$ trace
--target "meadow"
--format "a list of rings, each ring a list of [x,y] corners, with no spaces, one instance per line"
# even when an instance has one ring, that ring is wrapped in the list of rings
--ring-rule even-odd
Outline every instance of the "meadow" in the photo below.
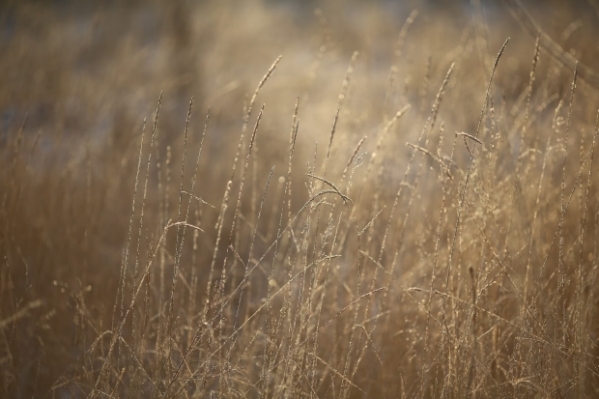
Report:
[[[492,2],[270,0],[134,1],[7,1],[0,6],[0,330],[0,398],[599,398],[599,183],[596,150],[599,128],[599,4],[596,0],[560,1],[505,0]]]

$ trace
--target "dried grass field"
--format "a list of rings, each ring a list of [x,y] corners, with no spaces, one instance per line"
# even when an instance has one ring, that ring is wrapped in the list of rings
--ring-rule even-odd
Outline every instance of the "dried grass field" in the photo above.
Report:
[[[599,162],[597,154],[599,95],[599,3],[595,0],[537,2],[532,0],[472,1],[289,1],[279,0],[50,2],[4,1],[0,9],[0,398],[599,398]]]

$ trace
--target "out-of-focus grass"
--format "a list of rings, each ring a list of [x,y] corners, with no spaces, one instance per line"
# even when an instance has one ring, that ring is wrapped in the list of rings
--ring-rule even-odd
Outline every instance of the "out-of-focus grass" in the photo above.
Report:
[[[155,2],[147,3],[8,2],[0,15],[0,172],[0,393],[4,397],[591,397],[599,395],[599,215],[595,154],[599,90],[558,62],[513,20],[503,3],[441,6],[431,2]],[[592,69],[598,56],[596,1],[573,3],[524,3],[535,20],[561,48]]]

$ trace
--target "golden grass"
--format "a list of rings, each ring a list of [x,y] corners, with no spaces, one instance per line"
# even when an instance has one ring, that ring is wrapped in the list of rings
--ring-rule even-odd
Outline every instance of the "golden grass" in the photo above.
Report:
[[[9,3],[2,15],[0,78],[0,201],[0,397],[224,397],[399,398],[595,397],[599,395],[599,191],[595,150],[599,128],[599,93],[593,79],[598,55],[596,2],[553,3],[542,10],[526,2],[507,0],[498,6],[434,7],[425,3],[353,2],[201,2],[116,3],[107,7],[73,4],[69,9],[29,2]]]

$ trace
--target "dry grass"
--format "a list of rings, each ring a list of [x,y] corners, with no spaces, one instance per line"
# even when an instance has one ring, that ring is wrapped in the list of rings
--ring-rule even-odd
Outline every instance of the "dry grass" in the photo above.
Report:
[[[494,5],[440,8],[417,2],[258,2],[213,1],[196,4],[181,2],[115,3],[103,8],[75,3],[8,2],[0,16],[0,112],[0,397],[157,397],[472,398],[521,397],[599,397],[599,192],[596,156],[599,96],[593,77],[598,58],[596,1],[556,2],[542,9],[526,1],[531,23],[512,0]],[[543,27],[538,40],[525,29]]]

